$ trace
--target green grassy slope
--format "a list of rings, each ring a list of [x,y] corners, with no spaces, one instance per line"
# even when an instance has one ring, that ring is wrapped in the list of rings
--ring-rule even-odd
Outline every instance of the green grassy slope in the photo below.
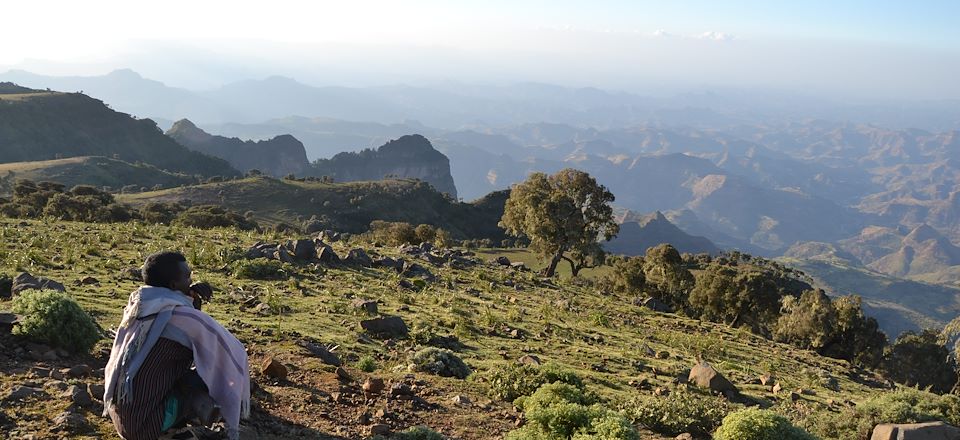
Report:
[[[4,95],[0,102],[0,162],[16,162],[54,159],[59,157],[100,156],[114,157],[130,162],[142,161],[162,169],[190,174],[213,175],[234,175],[238,173],[224,160],[190,151],[162,133],[153,121],[146,119],[136,119],[127,114],[114,111],[100,101],[79,93],[39,93]]]
[[[70,158],[41,161],[0,163],[0,174],[5,184],[10,184],[19,179],[26,179],[36,181],[52,181],[64,184],[67,188],[81,184],[97,186],[108,186],[115,189],[119,189],[127,185],[135,185],[139,187],[152,187],[156,185],[167,187],[195,183],[194,177],[167,172],[146,164],[133,164],[119,160],[103,157],[74,157]]]
[[[11,274],[23,270],[62,281],[104,329],[117,325],[126,297],[139,283],[117,275],[125,269],[139,265],[147,254],[163,249],[182,250],[194,268],[194,279],[210,281],[219,290],[205,310],[237,334],[246,345],[254,366],[270,355],[290,366],[290,382],[275,382],[253,371],[259,390],[254,393],[255,416],[248,426],[256,438],[364,438],[368,428],[358,421],[361,414],[386,408],[394,430],[422,423],[459,439],[497,439],[513,428],[517,416],[509,404],[486,398],[483,376],[491,368],[512,363],[527,353],[576,371],[609,406],[669,385],[673,378],[702,354],[747,394],[760,402],[773,403],[775,396],[750,380],[769,372],[777,374],[786,389],[809,388],[817,393],[799,397],[812,410],[825,411],[846,400],[858,402],[883,391],[852,380],[846,364],[721,325],[653,312],[634,306],[630,297],[602,293],[588,280],[543,280],[534,275],[487,263],[464,269],[425,265],[438,279],[419,292],[398,287],[400,277],[393,270],[288,265],[289,279],[277,281],[242,280],[226,269],[225,255],[261,240],[274,242],[297,237],[230,230],[211,230],[131,224],[112,225],[0,219],[0,272]],[[355,386],[371,375],[393,381],[405,378],[408,353],[420,346],[410,339],[386,343],[361,336],[358,322],[366,317],[349,306],[353,298],[377,299],[381,314],[400,316],[412,329],[427,329],[440,336],[456,336],[465,347],[459,353],[475,371],[473,378],[463,381],[417,373],[418,393],[430,406],[423,408],[381,398],[337,403],[329,396],[343,389],[332,368],[307,355],[296,343],[303,338],[338,346]],[[0,405],[0,437],[30,433],[40,437],[54,436],[52,421],[70,402],[54,397]],[[83,362],[102,367],[108,342],[104,339],[91,357],[49,362],[17,361],[0,355],[0,391],[37,379],[27,370],[41,364],[57,368]],[[96,438],[116,439],[109,422],[92,410],[85,416]],[[263,317],[240,305],[250,295],[287,312]],[[810,373],[821,369],[839,380],[839,392],[819,386]],[[359,371],[355,365],[361,356],[372,356],[378,368],[372,374]],[[369,251],[398,258],[397,249],[366,246]],[[455,395],[466,395],[475,403],[459,406],[450,400]],[[74,286],[74,281],[90,275],[100,283]],[[337,243],[333,246],[342,256],[352,244]],[[639,389],[632,385],[641,379],[650,382],[650,389]],[[662,438],[646,431],[643,438]],[[511,336],[509,329],[519,329],[519,336]],[[524,260],[517,252],[509,256]]]

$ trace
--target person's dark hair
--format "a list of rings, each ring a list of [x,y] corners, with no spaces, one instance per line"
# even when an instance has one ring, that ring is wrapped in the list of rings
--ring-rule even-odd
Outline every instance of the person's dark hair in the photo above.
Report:
[[[143,281],[146,285],[157,287],[168,287],[180,274],[181,267],[180,262],[186,262],[186,258],[180,253],[176,252],[160,252],[148,256],[145,261],[141,270]]]

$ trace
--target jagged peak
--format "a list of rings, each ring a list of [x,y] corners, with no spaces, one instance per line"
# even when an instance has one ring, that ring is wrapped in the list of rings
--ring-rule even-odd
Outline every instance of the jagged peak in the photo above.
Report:
[[[166,133],[167,135],[176,139],[190,139],[191,142],[203,142],[214,137],[198,127],[191,121],[187,119],[181,119],[176,121]]]

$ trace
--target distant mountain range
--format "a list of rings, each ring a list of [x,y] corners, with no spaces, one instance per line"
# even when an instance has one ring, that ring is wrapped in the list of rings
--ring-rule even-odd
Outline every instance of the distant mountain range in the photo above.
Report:
[[[841,120],[900,128],[916,127],[938,131],[960,129],[960,103],[955,101],[842,103],[802,96],[779,95],[772,99],[767,93],[697,91],[669,97],[652,97],[588,87],[572,88],[536,83],[493,85],[447,83],[424,86],[397,85],[359,88],[332,86],[311,86],[286,77],[275,76],[226,84],[214,90],[194,91],[173,87],[145,78],[130,69],[119,69],[104,75],[59,77],[40,75],[21,70],[0,73],[0,81],[10,81],[29,87],[84,92],[109,102],[119,110],[141,117],[172,121],[187,118],[203,126],[213,123],[254,123],[291,116],[318,117],[392,124],[410,120],[449,130],[480,124],[491,127],[543,122],[592,127],[625,127],[640,124],[710,128],[776,123],[809,119]]]

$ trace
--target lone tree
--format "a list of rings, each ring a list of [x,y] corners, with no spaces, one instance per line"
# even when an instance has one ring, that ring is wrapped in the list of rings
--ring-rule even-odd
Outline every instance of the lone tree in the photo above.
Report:
[[[593,267],[603,261],[603,252],[598,243],[600,237],[608,241],[618,233],[620,227],[614,220],[610,204],[614,199],[614,195],[587,173],[573,169],[564,169],[551,176],[539,172],[531,174],[526,181],[513,186],[500,224],[510,235],[527,237],[530,241],[530,248],[544,258],[550,258],[550,262],[544,272],[547,277],[553,276],[561,259],[569,261],[574,277],[584,268]]]

